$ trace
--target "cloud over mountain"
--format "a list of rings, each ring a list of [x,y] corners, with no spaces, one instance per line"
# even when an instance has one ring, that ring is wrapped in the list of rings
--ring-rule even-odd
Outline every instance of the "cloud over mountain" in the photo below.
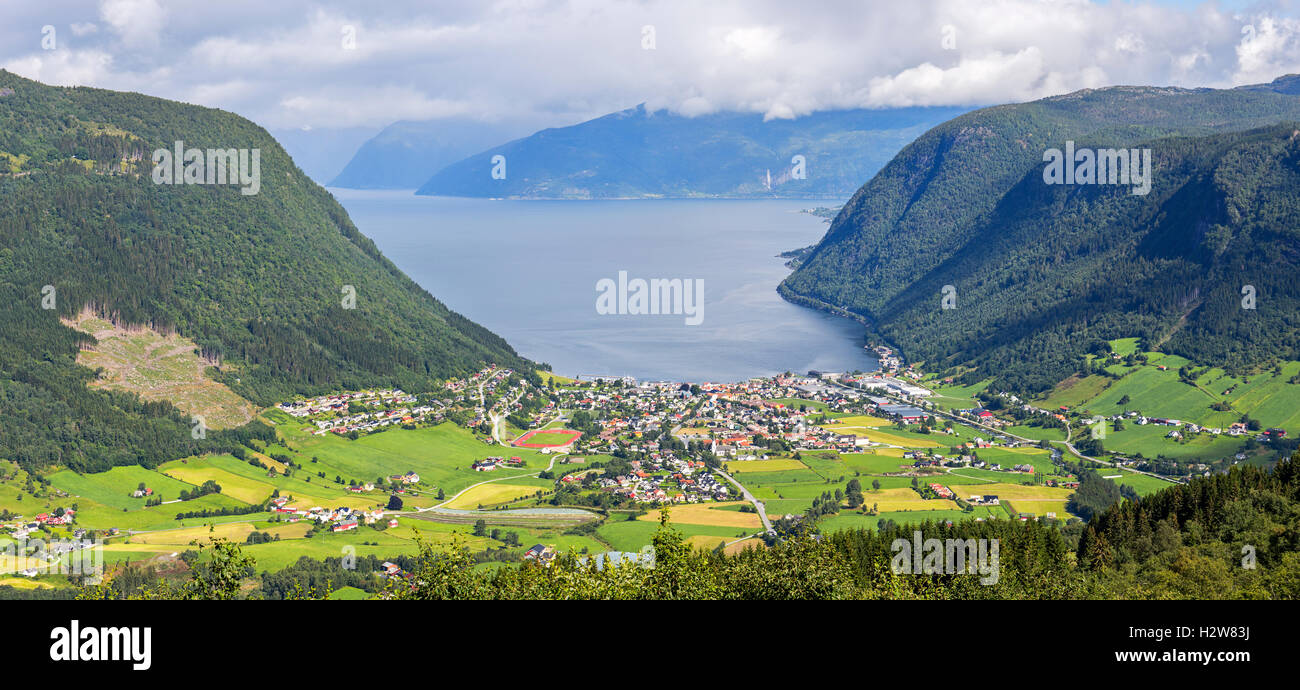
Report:
[[[272,128],[383,126],[399,119],[476,118],[562,126],[641,103],[690,116],[733,109],[784,119],[826,109],[923,105],[963,105],[1026,100],[1110,83],[1223,87],[1269,80],[1281,73],[1300,71],[1300,23],[1289,0],[1265,1],[1240,9],[1225,3],[1098,3],[1085,0],[918,0],[906,3],[657,0],[647,1],[448,0],[434,4],[401,0],[361,8],[342,0],[247,0],[178,6],[151,0],[88,0],[47,7],[43,2],[5,10],[7,20],[0,28],[0,66],[47,82],[127,89],[234,110]],[[54,27],[55,49],[43,49],[46,27]]]

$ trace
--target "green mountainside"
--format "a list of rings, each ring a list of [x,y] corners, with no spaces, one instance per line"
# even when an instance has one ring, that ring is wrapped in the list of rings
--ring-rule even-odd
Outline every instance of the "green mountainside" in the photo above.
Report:
[[[133,396],[86,390],[94,373],[73,363],[79,347],[92,339],[59,323],[88,306],[118,322],[175,331],[197,343],[205,356],[221,363],[212,374],[242,396],[263,406],[293,395],[392,385],[415,392],[433,387],[442,378],[470,373],[485,362],[521,367],[524,363],[503,339],[450,310],[398,270],[349,220],[343,208],[322,188],[309,180],[264,129],[231,113],[134,94],[86,88],[55,88],[0,71],[0,332],[0,456],[31,466],[58,463],[80,470],[157,462],[202,450],[222,450],[238,435],[265,433],[253,427],[191,439],[190,420],[165,403],[142,403]],[[172,149],[177,141],[198,149],[260,149],[260,190],[251,195],[230,184],[157,185],[152,178],[154,150]],[[344,306],[354,293],[355,308]]]
[[[1296,356],[1300,322],[1300,204],[1300,124],[1300,99],[1290,95],[1293,80],[1283,79],[1273,85],[1231,90],[1117,87],[979,110],[936,127],[907,147],[849,201],[821,242],[779,289],[789,300],[843,308],[869,318],[878,334],[930,368],[964,373],[968,382],[995,374],[1004,388],[1043,391],[1078,370],[1085,354],[1111,339],[1141,335],[1145,345],[1237,371]],[[1130,186],[1044,184],[1044,150],[1064,147],[1069,140],[1081,148],[1150,147],[1154,180],[1150,194],[1134,195]],[[956,309],[941,309],[944,286],[955,287]],[[1256,309],[1243,309],[1243,285],[1255,288]]]

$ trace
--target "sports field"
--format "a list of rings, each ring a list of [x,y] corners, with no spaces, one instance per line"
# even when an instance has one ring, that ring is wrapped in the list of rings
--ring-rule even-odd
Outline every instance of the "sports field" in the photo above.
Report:
[[[552,430],[539,430],[529,432],[514,441],[512,445],[524,448],[539,448],[560,447],[568,445],[582,436],[581,432],[569,430],[556,429]]]

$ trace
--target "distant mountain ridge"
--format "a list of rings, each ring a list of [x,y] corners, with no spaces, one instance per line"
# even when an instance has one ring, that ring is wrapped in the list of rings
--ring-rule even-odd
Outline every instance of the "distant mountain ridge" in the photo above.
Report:
[[[640,106],[568,127],[549,129],[484,150],[435,172],[416,192],[422,195],[501,198],[569,198],[576,199],[717,197],[722,198],[845,198],[890,159],[902,146],[933,126],[968,110],[961,107],[823,111],[792,120],[764,120],[761,114],[727,112],[691,118]],[[504,156],[504,171],[493,161],[496,156]],[[503,178],[493,178],[494,168],[505,173]],[[794,160],[802,156],[802,169]]]
[[[1300,337],[1300,171],[1300,98],[1295,97],[1297,78],[1288,76],[1271,84],[1230,90],[1127,87],[1087,90],[1034,102],[985,108],[944,123],[913,142],[851,198],[822,240],[779,289],[798,303],[844,308],[869,319],[880,336],[900,347],[908,358],[971,380],[994,375],[1009,388],[1041,390],[1076,372],[1083,354],[1106,339],[1140,335],[1151,345],[1225,367],[1246,368],[1296,356]],[[1154,160],[1154,186],[1147,196],[1133,195],[1129,186],[1044,184],[1044,150],[1065,146],[1071,140],[1081,147],[1150,147]],[[1265,296],[1254,310],[1242,309],[1244,285]],[[956,308],[942,309],[944,286],[952,286]]]
[[[357,189],[416,189],[425,183],[431,175],[445,167],[491,146],[514,139],[528,132],[521,125],[506,123],[488,123],[458,119],[431,121],[401,121],[391,124],[362,144],[343,168],[328,182],[326,186]]]

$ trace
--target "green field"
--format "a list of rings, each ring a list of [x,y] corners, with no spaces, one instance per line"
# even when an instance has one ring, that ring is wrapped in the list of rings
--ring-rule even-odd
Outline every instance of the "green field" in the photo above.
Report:
[[[513,501],[520,498],[533,495],[538,491],[539,487],[501,482],[492,482],[472,487],[457,496],[452,500],[446,503],[446,508],[457,509],[474,509],[480,506],[492,506]]]
[[[360,484],[415,470],[422,478],[402,496],[406,508],[432,505],[439,487],[448,495],[488,478],[508,481],[483,485],[499,500],[552,488],[552,482],[535,477],[552,459],[529,449],[506,449],[481,442],[469,431],[450,424],[414,430],[395,428],[352,441],[333,434],[314,436],[301,421],[273,410],[266,415],[283,436],[279,444],[254,444],[257,449],[289,457],[299,468],[284,476],[285,465],[259,456],[281,471],[272,472],[229,455],[191,457],[166,463],[155,470],[132,466],[84,476],[65,470],[50,474],[51,489],[67,492],[68,496],[37,499],[24,491],[25,474],[9,468],[16,477],[0,485],[0,506],[29,516],[61,506],[78,507],[77,526],[98,529],[117,527],[127,533],[106,545],[105,559],[107,563],[138,562],[187,550],[191,541],[213,534],[242,542],[253,529],[280,535],[281,541],[244,547],[256,559],[258,570],[278,570],[305,555],[317,558],[340,555],[347,546],[360,555],[391,556],[416,553],[413,528],[427,541],[448,544],[457,532],[466,546],[475,550],[502,546],[502,542],[470,535],[473,525],[401,518],[399,529],[360,528],[356,531],[336,534],[326,531],[304,539],[309,523],[274,523],[267,512],[175,520],[178,512],[242,508],[261,503],[277,492],[297,508],[350,506],[367,510],[386,504],[387,491],[347,492],[348,479]],[[602,542],[589,536],[561,534],[564,527],[508,527],[524,541],[539,541],[572,550],[606,549]],[[142,482],[167,502],[211,479],[222,487],[221,493],[145,508],[145,500],[129,497]],[[525,467],[486,474],[470,470],[471,463],[490,455],[517,455],[525,460]]]
[[[1045,440],[1064,441],[1066,437],[1065,429],[1046,427],[1041,427],[1025,425],[1014,425],[1005,427],[1005,431],[1016,436],[1036,440]]]
[[[1024,464],[1032,465],[1036,473],[1043,474],[1056,474],[1056,466],[1051,460],[1051,452],[1044,449],[1023,447],[1021,448],[985,448],[974,451],[980,460],[993,464],[998,464],[1005,469]]]
[[[734,461],[727,464],[732,473],[738,474],[805,469],[809,468],[803,462],[789,458],[745,461]]]
[[[1136,454],[1141,453],[1144,457],[1153,458],[1161,455],[1186,461],[1211,461],[1235,455],[1242,447],[1246,440],[1225,435],[1216,437],[1204,433],[1180,442],[1165,437],[1174,427],[1129,424],[1123,431],[1108,430],[1103,443],[1107,450]]]
[[[818,524],[824,532],[858,529],[875,529],[881,520],[891,520],[900,525],[920,523],[926,521],[934,522],[948,520],[956,522],[978,518],[1007,518],[1006,513],[997,509],[985,507],[976,507],[974,511],[969,513],[959,510],[887,512],[874,516],[845,511],[837,515],[827,517]]]
[[[1125,470],[1122,477],[1112,480],[1116,483],[1130,486],[1142,496],[1146,496],[1175,485],[1174,483]],[[1100,471],[1104,476],[1111,476],[1117,472],[1107,468]]]
[[[970,480],[969,483],[993,483],[1009,481],[1013,478],[1020,479],[1026,476],[976,468],[953,468],[948,473],[948,477],[958,477]]]
[[[823,412],[827,410],[828,406],[824,403],[817,401],[795,398],[781,398],[768,401],[772,403],[783,404],[796,410],[803,408],[809,411]]]
[[[872,454],[855,453],[842,455],[841,460],[848,469],[865,474],[872,474],[895,473],[911,468],[913,461],[897,457],[891,457]]]
[[[281,496],[291,497],[290,506],[309,508],[315,506],[348,506],[361,509],[369,508],[386,500],[386,493],[354,494],[345,490],[346,484],[336,484],[332,480],[335,475],[327,472],[327,479],[311,476],[310,471],[321,466],[311,464],[308,457],[304,470],[287,477],[280,475],[268,477],[265,469],[252,466],[229,455],[215,455],[174,461],[160,466],[160,471],[180,477],[211,477],[223,487],[223,493],[231,493],[226,490],[227,482],[238,487],[239,492],[259,503],[278,490]]]
[[[639,520],[630,521],[620,520],[608,522],[597,529],[598,536],[614,550],[630,552],[637,552],[644,546],[649,545],[653,536],[659,525],[654,522]],[[698,535],[737,539],[741,536],[754,533],[756,530],[739,527],[727,527],[700,525],[674,524],[673,528],[688,537]]]
[[[266,415],[284,423],[277,428],[300,456],[299,461],[308,472],[324,471],[328,479],[340,474],[346,482],[351,479],[361,482],[374,481],[376,477],[415,471],[421,476],[421,484],[443,489],[449,496],[487,477],[469,468],[473,462],[491,456],[520,456],[524,461],[524,468],[495,470],[492,477],[533,475],[548,466],[552,457],[533,449],[500,447],[483,443],[468,431],[448,422],[437,426],[412,430],[398,428],[365,436],[353,441],[331,434],[315,436],[303,430],[292,418],[274,410]],[[318,463],[311,464],[312,457],[318,458]]]
[[[1197,374],[1194,386],[1180,380],[1179,369],[1190,362],[1182,357],[1151,352],[1145,365],[1128,367],[1115,363],[1106,369],[1123,375],[1117,380],[1098,375],[1069,379],[1056,387],[1048,397],[1034,404],[1050,409],[1065,405],[1084,414],[1110,415],[1132,410],[1148,416],[1166,417],[1210,427],[1225,428],[1245,414],[1259,420],[1263,426],[1284,428],[1294,432],[1300,431],[1300,384],[1287,383],[1300,372],[1300,362],[1284,362],[1279,373],[1268,371],[1245,376],[1231,376],[1219,368],[1192,365]],[[1133,351],[1134,339],[1112,341],[1112,347],[1124,354]],[[1210,406],[1216,403],[1228,403],[1232,410],[1214,411]],[[1126,395],[1128,399],[1124,405],[1119,403]]]
[[[944,385],[936,386],[932,380],[924,383],[936,394],[926,399],[933,403],[942,410],[949,411],[957,409],[968,409],[980,406],[975,397],[976,395],[984,390],[993,380],[988,379],[968,386]]]
[[[51,474],[47,477],[53,486],[75,496],[85,498],[107,507],[134,509],[143,508],[146,498],[131,498],[131,493],[135,491],[141,483],[154,490],[154,496],[161,496],[164,501],[178,499],[181,491],[193,491],[197,485],[177,480],[138,466],[121,466],[102,473],[82,475],[66,470]]]
[[[88,506],[82,501],[76,518],[79,526],[100,529],[115,527],[124,530],[146,530],[167,529],[200,522],[199,518],[180,522],[174,518],[179,513],[234,508],[243,508],[248,505],[220,494],[212,494],[188,501],[126,511],[110,508],[97,503]],[[224,518],[207,518],[211,520],[228,521],[249,520],[250,516],[228,516]]]
[[[1072,377],[1057,385],[1047,397],[1035,403],[1036,406],[1053,411],[1062,406],[1072,409],[1081,404],[1092,399],[1103,391],[1111,380],[1101,376],[1093,375],[1084,378]]]
[[[821,452],[806,452],[801,454],[802,463],[822,478],[834,481],[851,473],[850,469],[842,460],[841,456],[836,452],[819,451]]]

